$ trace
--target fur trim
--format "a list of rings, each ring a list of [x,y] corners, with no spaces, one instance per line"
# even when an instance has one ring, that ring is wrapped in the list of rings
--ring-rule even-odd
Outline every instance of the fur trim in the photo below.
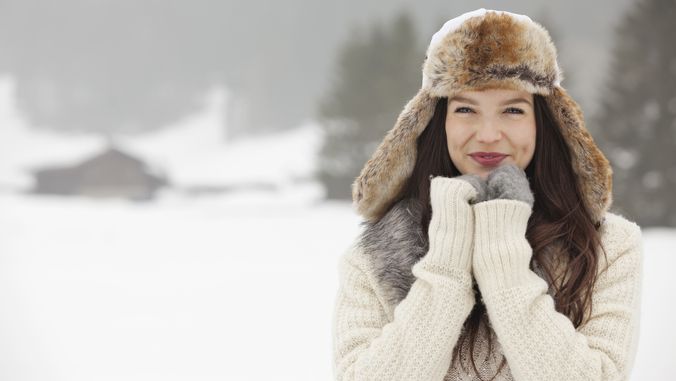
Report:
[[[406,181],[412,173],[417,153],[416,140],[425,128],[432,117],[436,104],[436,100],[430,96],[428,91],[421,89],[417,94],[406,106],[398,118],[394,128],[390,130],[367,163],[352,186],[353,201],[358,213],[364,217],[367,221],[374,222],[382,217],[402,191]]]
[[[427,126],[433,114],[438,98],[452,96],[460,91],[494,88],[518,89],[545,96],[573,156],[572,167],[578,176],[583,197],[595,223],[600,222],[612,201],[612,171],[608,161],[596,145],[585,127],[583,116],[578,105],[559,84],[562,77],[557,61],[556,49],[547,31],[540,25],[525,17],[517,17],[512,14],[489,11],[477,16],[467,18],[445,35],[433,37],[438,42],[430,45],[423,67],[423,86],[406,105],[392,128],[362,169],[352,185],[353,207],[368,222],[377,222],[401,195],[404,187],[413,170],[417,153],[416,140]]]
[[[431,48],[423,67],[424,83],[429,87],[432,94],[437,97],[452,96],[461,91],[494,88],[517,89],[544,95],[548,95],[555,82],[560,81],[561,73],[556,61],[557,53],[548,33],[542,26],[529,20],[520,20],[508,14],[490,12],[481,17],[474,17],[467,20],[457,29],[446,35],[438,45]]]
[[[415,279],[411,267],[427,253],[429,245],[426,234],[423,234],[420,224],[422,207],[420,201],[411,198],[402,200],[395,204],[382,219],[375,223],[363,222],[365,227],[359,239],[359,244],[369,255],[371,259],[375,276],[384,287],[385,296],[390,304],[395,305],[405,297]]]
[[[572,168],[577,176],[583,198],[595,224],[601,222],[612,203],[612,169],[609,162],[594,142],[592,137],[586,129],[583,114],[579,106],[567,93],[563,88],[557,87],[550,96],[546,97],[548,106],[561,129],[562,134],[568,146],[572,159]]]

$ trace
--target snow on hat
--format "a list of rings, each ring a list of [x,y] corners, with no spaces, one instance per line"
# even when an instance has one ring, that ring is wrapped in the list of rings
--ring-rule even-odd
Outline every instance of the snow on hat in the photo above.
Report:
[[[543,96],[559,127],[572,156],[572,168],[579,181],[583,199],[595,224],[602,220],[612,201],[612,170],[608,161],[596,145],[586,128],[580,107],[561,86],[562,74],[557,62],[557,52],[549,34],[543,27],[526,16],[507,12],[488,10],[482,8],[459,16],[446,22],[432,37],[422,69],[422,87],[405,106],[394,126],[385,136],[352,185],[353,208],[369,222],[377,222],[403,193],[406,182],[412,173],[417,155],[417,139],[432,118],[438,98],[451,97],[462,91],[477,91],[496,88],[526,91]]]

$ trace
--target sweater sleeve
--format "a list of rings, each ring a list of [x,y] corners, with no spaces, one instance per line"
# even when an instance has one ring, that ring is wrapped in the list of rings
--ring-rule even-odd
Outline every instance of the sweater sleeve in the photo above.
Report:
[[[627,380],[630,374],[636,351],[639,329],[642,270],[641,232],[638,225],[626,222],[621,232],[611,231],[613,244],[606,247],[608,262],[601,257],[599,264],[604,270],[599,273],[592,297],[592,315],[584,324],[576,329],[568,317],[556,311],[553,298],[547,294],[548,284],[528,267],[533,252],[525,236],[531,209],[528,204],[514,200],[492,200],[475,205],[475,250],[473,260],[473,271],[485,303],[490,321],[502,346],[514,378],[518,381],[537,380]]]
[[[388,319],[382,299],[378,295],[376,282],[369,268],[369,263],[361,248],[355,245],[339,262],[339,289],[336,300],[333,327],[334,374],[338,380],[442,380],[451,364],[452,351],[458,339],[463,324],[475,302],[472,286],[471,267],[471,256],[473,237],[473,213],[467,200],[477,194],[474,188],[465,181],[446,178],[434,178],[432,182],[431,194],[433,211],[429,229],[430,245],[428,253],[411,268],[415,279],[406,297],[395,307],[392,322]]]

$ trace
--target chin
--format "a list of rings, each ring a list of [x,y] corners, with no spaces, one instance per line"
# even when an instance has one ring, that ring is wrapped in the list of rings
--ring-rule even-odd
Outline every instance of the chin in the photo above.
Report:
[[[479,169],[481,170],[477,170],[462,172],[461,170],[461,173],[465,174],[469,174],[478,176],[484,179],[485,180],[490,172],[492,171],[490,170],[483,170]]]

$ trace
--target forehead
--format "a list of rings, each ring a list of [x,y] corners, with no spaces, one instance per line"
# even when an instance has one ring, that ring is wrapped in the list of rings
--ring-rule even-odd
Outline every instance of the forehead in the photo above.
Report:
[[[479,104],[483,103],[490,104],[494,103],[501,104],[507,102],[525,101],[527,103],[532,104],[533,97],[532,93],[520,90],[502,89],[486,89],[488,90],[476,91],[463,91],[448,99],[449,102],[461,102]]]

